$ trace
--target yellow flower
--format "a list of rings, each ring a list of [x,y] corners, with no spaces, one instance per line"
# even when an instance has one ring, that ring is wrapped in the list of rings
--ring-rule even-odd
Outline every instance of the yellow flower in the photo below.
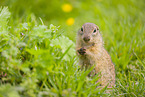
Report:
[[[63,4],[62,6],[62,10],[65,12],[71,12],[72,10],[72,5],[68,4]]]
[[[73,25],[75,20],[73,19],[75,18],[69,18],[66,20],[66,24],[70,26]]]

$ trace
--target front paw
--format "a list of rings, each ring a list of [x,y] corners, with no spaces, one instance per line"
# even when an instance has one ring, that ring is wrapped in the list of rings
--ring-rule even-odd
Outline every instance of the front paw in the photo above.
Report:
[[[77,50],[77,51],[80,55],[84,55],[86,52],[86,48],[82,47],[81,49]]]

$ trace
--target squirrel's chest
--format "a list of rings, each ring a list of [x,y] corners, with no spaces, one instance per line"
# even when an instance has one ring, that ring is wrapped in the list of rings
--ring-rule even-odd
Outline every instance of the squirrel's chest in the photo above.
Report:
[[[91,66],[95,64],[95,60],[90,57],[89,58],[87,57],[82,57],[81,59],[80,57],[81,63],[83,66]]]

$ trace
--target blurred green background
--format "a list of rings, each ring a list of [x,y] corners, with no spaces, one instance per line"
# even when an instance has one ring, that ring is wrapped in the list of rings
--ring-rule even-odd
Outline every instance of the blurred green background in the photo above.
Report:
[[[0,65],[0,81],[2,86],[0,86],[0,95],[7,95],[8,97],[7,90],[11,91],[10,95],[11,94],[18,95],[24,97],[41,97],[54,96],[59,97],[63,96],[72,97],[93,97],[98,95],[106,97],[107,95],[100,90],[96,89],[96,78],[86,78],[88,71],[79,71],[79,68],[77,58],[75,54],[75,48],[76,34],[83,24],[87,22],[91,22],[98,25],[104,41],[104,45],[111,57],[112,61],[115,65],[116,75],[116,86],[113,91],[109,96],[114,97],[118,96],[129,97],[143,97],[145,94],[145,0],[0,0],[0,7],[1,5],[0,14]],[[8,5],[8,9],[3,7]],[[2,8],[4,8],[4,12],[2,12]]]
[[[30,15],[32,14],[43,19],[44,23],[45,24],[50,25],[48,24],[60,25],[61,27],[69,38],[75,41],[75,37],[76,33],[83,23],[90,22],[97,24],[100,28],[104,35],[106,34],[104,33],[110,33],[112,36],[112,33],[120,33],[126,29],[127,22],[134,24],[138,22],[141,24],[145,22],[144,16],[145,10],[145,1],[143,0],[138,0],[140,1],[134,0],[85,0],[1,0],[0,3],[1,6],[9,6],[10,12],[12,12],[12,17],[13,17],[15,21],[14,22],[18,21],[22,21]],[[120,29],[114,32],[113,29],[114,31],[113,27],[117,29],[120,23],[123,23],[124,27],[124,28],[120,30]]]

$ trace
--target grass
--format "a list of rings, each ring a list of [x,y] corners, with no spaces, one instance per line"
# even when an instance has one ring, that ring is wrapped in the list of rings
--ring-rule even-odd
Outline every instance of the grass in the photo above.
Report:
[[[120,1],[110,0],[104,2],[102,1],[91,1],[87,0],[84,2],[69,2],[73,7],[73,11],[69,13],[65,13],[60,11],[64,17],[60,15],[54,19],[53,17],[56,11],[61,10],[53,7],[60,6],[63,3],[56,3],[56,0],[54,0],[56,6],[50,6],[53,11],[47,11],[43,8],[43,12],[49,15],[51,12],[50,19],[47,20],[47,18],[42,16],[42,19],[37,18],[43,14],[38,13],[42,10],[38,5],[37,9],[39,10],[37,15],[33,9],[26,8],[26,12],[25,12],[19,16],[19,11],[22,11],[22,7],[18,8],[17,11],[14,11],[14,6],[20,3],[15,2],[11,2],[11,6],[9,6],[10,11],[5,7],[1,8],[0,13],[0,81],[0,97],[32,97],[63,96],[67,97],[74,96],[84,97],[101,96],[105,97],[108,96],[114,97],[118,96],[125,97],[143,97],[145,94],[145,43],[144,36],[145,38],[144,1],[142,0],[138,1],[132,0],[125,0]],[[86,22],[91,22],[96,23],[100,27],[101,33],[103,37],[105,47],[111,56],[112,60],[115,65],[116,73],[116,85],[110,94],[105,93],[106,88],[102,89],[96,89],[97,84],[95,83],[98,78],[97,74],[94,78],[88,78],[87,75],[91,69],[86,71],[80,71],[80,67],[78,64],[78,60],[74,50],[75,46],[75,39],[77,30],[81,27],[81,25]],[[76,22],[71,26],[67,26],[65,23],[66,18],[71,17],[69,16],[73,16]],[[28,10],[32,11],[35,14],[29,14]],[[50,24],[50,23],[61,26],[59,27]],[[42,1],[41,4],[46,3],[45,1]],[[37,6],[37,1],[33,6]],[[8,2],[7,0],[2,2]],[[14,15],[15,12],[16,18]]]

